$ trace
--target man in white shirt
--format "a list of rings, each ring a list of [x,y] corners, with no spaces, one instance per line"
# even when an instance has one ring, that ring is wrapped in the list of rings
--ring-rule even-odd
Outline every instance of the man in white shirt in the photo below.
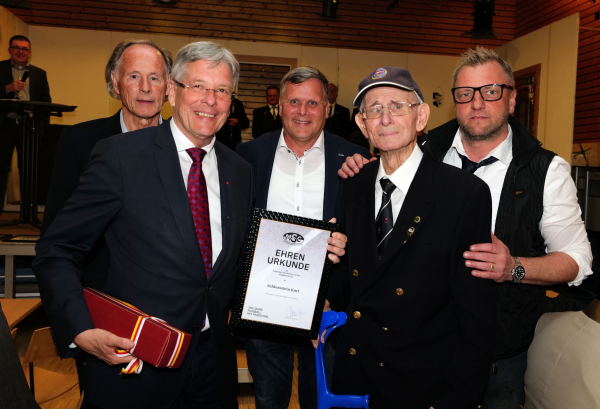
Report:
[[[365,136],[381,153],[380,160],[367,164],[358,176],[342,181],[341,202],[343,213],[339,221],[348,236],[347,255],[332,279],[328,295],[331,309],[347,313],[347,323],[333,333],[336,354],[331,392],[338,394],[369,394],[369,408],[374,409],[403,408],[476,409],[487,384],[489,367],[492,361],[495,318],[495,287],[493,282],[472,276],[461,255],[471,244],[490,241],[491,201],[489,189],[485,183],[472,175],[440,162],[417,145],[417,134],[425,128],[430,111],[417,84],[406,69],[397,67],[380,67],[372,72],[360,83],[354,105],[361,107],[355,121]]]
[[[334,217],[340,182],[337,171],[347,156],[357,153],[370,157],[368,151],[323,130],[327,113],[328,80],[319,70],[309,67],[298,67],[286,74],[281,83],[280,114],[284,129],[265,134],[261,138],[238,145],[237,152],[251,164],[256,182],[256,207],[292,215],[327,221]],[[289,405],[292,385],[294,350],[298,350],[299,370],[299,401],[302,409],[316,408],[316,375],[314,349],[309,341],[301,341],[287,337],[273,337],[268,340],[251,338],[246,345],[249,369],[253,377],[257,409],[286,409]]]
[[[473,244],[464,254],[466,265],[472,268],[474,276],[492,280],[498,283],[496,345],[490,380],[482,405],[487,409],[516,407],[524,402],[524,378],[527,362],[527,350],[533,339],[536,322],[543,313],[551,307],[545,296],[545,285],[561,283],[577,286],[591,273],[592,254],[583,223],[568,163],[553,153],[541,148],[541,143],[510,115],[514,110],[516,95],[511,67],[494,52],[481,47],[466,52],[454,74],[453,85],[456,119],[430,131],[421,141],[424,149],[430,151],[436,159],[471,172],[485,181],[491,189],[493,207],[492,244]],[[354,161],[340,171],[340,176],[353,175],[363,166],[362,159],[358,163]]]

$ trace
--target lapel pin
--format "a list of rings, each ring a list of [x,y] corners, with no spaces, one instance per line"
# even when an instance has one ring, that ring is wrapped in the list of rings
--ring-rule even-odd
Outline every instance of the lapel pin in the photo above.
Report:
[[[340,153],[338,153],[338,156],[343,157],[344,157],[344,154]]]
[[[413,234],[415,230],[414,227],[410,227],[408,230],[407,234],[410,236],[412,236],[412,234]]]
[[[416,223],[419,223],[421,219],[420,216],[416,216],[414,219],[415,224]]]

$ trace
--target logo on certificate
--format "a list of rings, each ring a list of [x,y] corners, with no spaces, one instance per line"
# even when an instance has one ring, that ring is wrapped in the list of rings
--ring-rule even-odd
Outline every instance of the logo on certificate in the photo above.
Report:
[[[299,245],[303,243],[304,241],[304,237],[298,233],[294,233],[290,232],[291,233],[285,233],[283,236],[283,241],[288,244],[293,245]]]

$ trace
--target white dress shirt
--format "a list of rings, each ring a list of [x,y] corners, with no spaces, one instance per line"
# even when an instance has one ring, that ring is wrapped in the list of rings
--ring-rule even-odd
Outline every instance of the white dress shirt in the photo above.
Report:
[[[320,220],[323,218],[323,210],[325,181],[324,133],[322,132],[312,147],[304,152],[304,156],[300,157],[287,146],[282,129],[272,169],[267,202],[267,210]]]
[[[128,131],[128,130],[125,124],[123,116],[123,111],[121,108],[120,113],[120,122],[122,133],[127,133]],[[161,115],[159,115],[159,125],[163,123],[163,120]]]
[[[389,179],[396,187],[392,193],[391,200],[393,219],[393,223],[395,224],[404,200],[422,159],[423,153],[419,147],[416,145],[409,158],[391,175],[387,175],[383,166],[382,160],[380,160],[378,173],[376,178],[375,189],[375,219],[376,219],[381,206],[383,190],[380,184],[380,179],[385,178]]]
[[[578,276],[568,285],[580,285],[584,278],[593,273],[591,267],[592,257],[591,248],[581,216],[581,210],[577,200],[576,189],[571,176],[569,163],[557,155],[551,160],[545,181],[543,199],[543,213],[539,226],[541,234],[544,239],[547,253],[554,252],[562,252],[572,257],[579,267]],[[506,174],[512,158],[512,143],[513,133],[509,125],[508,137],[482,160],[492,156],[499,160],[489,165],[480,167],[473,173],[487,183],[492,197],[492,231],[494,231],[500,197]],[[462,162],[458,154],[467,156],[461,138],[460,130],[458,130],[451,147],[444,158],[443,162],[462,169]]]
[[[206,181],[209,205],[212,247],[212,265],[214,266],[217,259],[222,249],[222,235],[221,212],[220,189],[217,161],[217,156],[214,147],[216,138],[213,137],[210,143],[201,149],[207,152],[202,161],[202,171],[205,177]],[[177,150],[183,179],[187,190],[188,177],[193,161],[185,149],[196,147],[177,127],[174,120],[171,120],[170,126],[172,131]],[[208,314],[203,331],[209,328]]]

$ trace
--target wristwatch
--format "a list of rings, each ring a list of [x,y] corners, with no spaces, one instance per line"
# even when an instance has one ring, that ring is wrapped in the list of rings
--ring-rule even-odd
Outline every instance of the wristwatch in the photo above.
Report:
[[[512,281],[515,283],[521,283],[522,281],[525,277],[525,270],[519,258],[518,257],[514,257],[515,262],[515,266],[511,273],[512,275]]]

